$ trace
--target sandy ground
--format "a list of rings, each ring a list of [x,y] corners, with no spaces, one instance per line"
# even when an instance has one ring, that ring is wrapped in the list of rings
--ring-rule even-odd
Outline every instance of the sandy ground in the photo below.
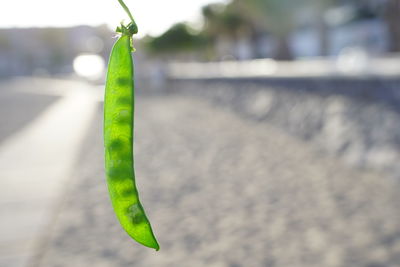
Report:
[[[136,244],[121,229],[111,209],[103,171],[102,124],[101,105],[97,112],[83,147],[56,213],[37,246],[36,256],[30,261],[34,267],[54,267],[71,266],[75,267],[174,266],[252,267],[263,266],[316,266],[320,267],[341,266],[389,267],[400,266],[400,191],[397,183],[376,173],[353,170],[334,159],[317,153],[310,145],[302,142],[269,125],[247,120],[225,109],[188,97],[171,96],[167,97],[141,97],[137,99],[136,130],[136,163],[137,181],[143,203],[161,246],[161,250],[156,252]]]

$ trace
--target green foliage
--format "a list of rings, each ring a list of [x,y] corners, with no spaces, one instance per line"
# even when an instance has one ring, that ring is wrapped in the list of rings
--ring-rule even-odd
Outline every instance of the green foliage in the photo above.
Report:
[[[202,11],[205,23],[204,31],[210,38],[214,38],[219,35],[224,34],[233,37],[237,36],[239,31],[244,28],[248,28],[251,27],[250,20],[243,16],[240,11],[235,8],[231,5],[211,4],[204,7]]]
[[[148,36],[144,38],[143,42],[148,51],[154,54],[179,53],[192,52],[190,51],[203,52],[211,52],[208,51],[218,36],[224,35],[230,38],[236,38],[242,29],[247,29],[252,27],[250,21],[234,8],[230,5],[218,4],[211,4],[204,7],[202,11],[204,19],[204,25],[201,31],[194,31],[190,26],[185,23],[179,23],[174,25],[164,33],[157,37],[152,37]]]
[[[328,7],[334,5],[334,0],[295,0],[297,1],[289,0],[232,0],[230,5],[237,10],[241,12],[242,15],[252,21],[258,27],[275,35],[280,36],[284,36],[293,31],[297,24],[298,14],[304,10],[314,10],[314,12],[321,13]]]
[[[146,37],[144,41],[145,47],[151,52],[155,53],[184,52],[196,50],[204,48],[207,42],[206,38],[200,33],[197,33],[186,24],[184,23],[179,23],[174,25],[168,30],[160,36],[156,37]]]
[[[236,10],[241,10],[243,15],[244,16],[255,23],[259,27],[275,34],[281,35],[286,33],[290,31],[294,24],[294,13],[301,5],[302,0],[298,0],[294,1],[290,0],[233,0],[232,5]]]

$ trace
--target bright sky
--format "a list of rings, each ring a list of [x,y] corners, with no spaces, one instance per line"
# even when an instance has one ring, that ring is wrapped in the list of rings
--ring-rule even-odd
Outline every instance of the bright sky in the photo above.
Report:
[[[122,19],[129,20],[117,0],[15,0],[4,2],[0,11],[0,27],[44,27],[48,26],[55,27],[70,26],[86,24],[87,25],[97,25],[105,23],[114,29]],[[203,5],[216,2],[227,2],[227,0],[125,0],[125,2],[130,9],[138,25],[141,35],[148,33],[151,34],[159,34],[173,24],[180,21],[195,21],[199,19],[200,9]]]

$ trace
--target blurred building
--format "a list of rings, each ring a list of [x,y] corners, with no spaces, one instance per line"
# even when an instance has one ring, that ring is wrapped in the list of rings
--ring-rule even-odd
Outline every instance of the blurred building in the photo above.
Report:
[[[329,41],[326,56],[338,56],[342,50],[349,47],[360,49],[371,55],[380,55],[389,52],[389,35],[384,21],[376,18],[370,18],[372,19],[359,20],[348,23],[345,23],[329,27],[327,34],[327,38]],[[290,40],[292,50],[295,57],[310,57],[321,56],[321,51],[319,43],[319,36],[317,30],[310,27],[304,29],[300,29],[293,33]]]
[[[305,57],[328,56],[338,56],[345,48],[356,48],[372,56],[378,56],[388,52],[396,51],[393,46],[393,39],[399,38],[400,33],[393,32],[393,31],[384,10],[384,4],[389,1],[376,0],[374,1],[366,1],[361,4],[348,1],[344,1],[328,8],[321,13],[322,21],[318,21],[318,16],[315,15],[315,10],[311,7],[298,13],[296,18],[297,24],[289,35],[288,40],[289,48],[294,58]],[[218,38],[216,46],[216,50],[220,59],[231,58],[242,60],[263,57],[276,57],[277,46],[281,45],[274,34],[265,30],[259,29],[255,32],[248,32],[235,39]],[[400,8],[397,14],[398,24],[400,28]],[[321,22],[324,31],[321,37]]]
[[[100,55],[106,59],[113,42],[112,38],[113,33],[105,25],[96,27],[81,26],[66,28],[24,28],[0,29],[0,77],[22,75],[49,75],[70,73],[73,72],[73,60],[80,54],[87,53]]]

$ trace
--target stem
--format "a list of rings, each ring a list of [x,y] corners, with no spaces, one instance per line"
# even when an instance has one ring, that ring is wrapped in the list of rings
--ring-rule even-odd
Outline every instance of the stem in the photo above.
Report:
[[[123,8],[126,12],[131,20],[131,23],[136,27],[137,27],[136,23],[129,9],[123,1],[124,0],[118,0],[118,1]]]

